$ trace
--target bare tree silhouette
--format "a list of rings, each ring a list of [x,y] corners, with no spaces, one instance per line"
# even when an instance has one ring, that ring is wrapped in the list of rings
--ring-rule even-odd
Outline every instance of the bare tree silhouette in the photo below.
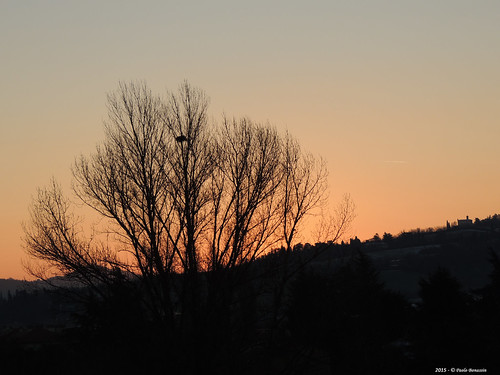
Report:
[[[106,225],[107,241],[98,241],[95,237],[85,238],[80,229],[80,219],[73,214],[69,202],[56,182],[45,189],[40,189],[31,206],[30,221],[25,227],[25,247],[31,258],[42,262],[28,268],[31,273],[39,278],[47,278],[55,273],[70,276],[87,286],[102,298],[106,298],[106,284],[113,291],[118,281],[133,280],[150,318],[159,323],[168,335],[182,336],[187,332],[201,332],[221,315],[221,311],[230,305],[244,267],[282,240],[290,250],[300,225],[311,211],[321,205],[326,196],[326,165],[311,155],[302,152],[297,141],[287,134],[283,137],[271,126],[254,123],[247,118],[237,119],[224,118],[220,126],[210,124],[207,119],[208,99],[204,92],[184,82],[177,93],[171,93],[165,101],[157,96],[143,83],[120,84],[118,90],[108,96],[109,117],[105,124],[105,139],[91,155],[78,157],[73,166],[73,189],[79,200],[100,215]],[[336,240],[348,224],[352,212],[347,209],[339,217]],[[201,349],[191,354],[196,357],[203,355]]]

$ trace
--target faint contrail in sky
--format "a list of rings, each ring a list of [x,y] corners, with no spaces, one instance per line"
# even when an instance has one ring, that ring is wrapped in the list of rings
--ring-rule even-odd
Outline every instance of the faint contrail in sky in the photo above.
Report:
[[[407,162],[408,161],[398,160],[388,160],[384,161],[384,163],[399,164],[406,164]]]

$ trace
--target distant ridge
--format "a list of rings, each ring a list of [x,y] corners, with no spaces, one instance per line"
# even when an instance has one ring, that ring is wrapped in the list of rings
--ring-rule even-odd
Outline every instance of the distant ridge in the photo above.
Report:
[[[0,296],[3,298],[7,298],[9,292],[14,295],[16,291],[25,289],[30,288],[33,283],[39,283],[39,281],[31,282],[23,280],[19,280],[10,278],[8,279],[0,279]]]

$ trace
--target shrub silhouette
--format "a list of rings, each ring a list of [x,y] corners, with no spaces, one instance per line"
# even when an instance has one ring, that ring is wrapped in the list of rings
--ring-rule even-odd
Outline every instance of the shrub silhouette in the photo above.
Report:
[[[422,304],[417,316],[415,327],[415,347],[416,359],[420,366],[426,369],[433,366],[444,367],[463,367],[482,366],[484,358],[481,354],[478,330],[478,321],[473,300],[469,295],[462,291],[460,283],[444,268],[440,267],[426,278],[420,281],[420,296],[422,300]]]
[[[408,309],[407,305],[402,297],[385,289],[370,259],[364,253],[358,253],[354,258],[331,275],[322,275],[311,273],[304,273],[297,280],[292,291],[292,301],[289,311],[290,327],[293,337],[301,344],[322,352],[323,357],[327,358],[331,372],[348,373],[398,373],[406,362],[403,351],[393,343],[403,337],[403,329]]]

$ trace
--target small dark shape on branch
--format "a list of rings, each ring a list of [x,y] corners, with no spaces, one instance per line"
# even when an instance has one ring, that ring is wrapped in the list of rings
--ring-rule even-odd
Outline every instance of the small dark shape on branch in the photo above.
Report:
[[[179,135],[181,136],[178,136],[174,139],[178,142],[182,142],[187,141],[187,138],[183,135]]]

